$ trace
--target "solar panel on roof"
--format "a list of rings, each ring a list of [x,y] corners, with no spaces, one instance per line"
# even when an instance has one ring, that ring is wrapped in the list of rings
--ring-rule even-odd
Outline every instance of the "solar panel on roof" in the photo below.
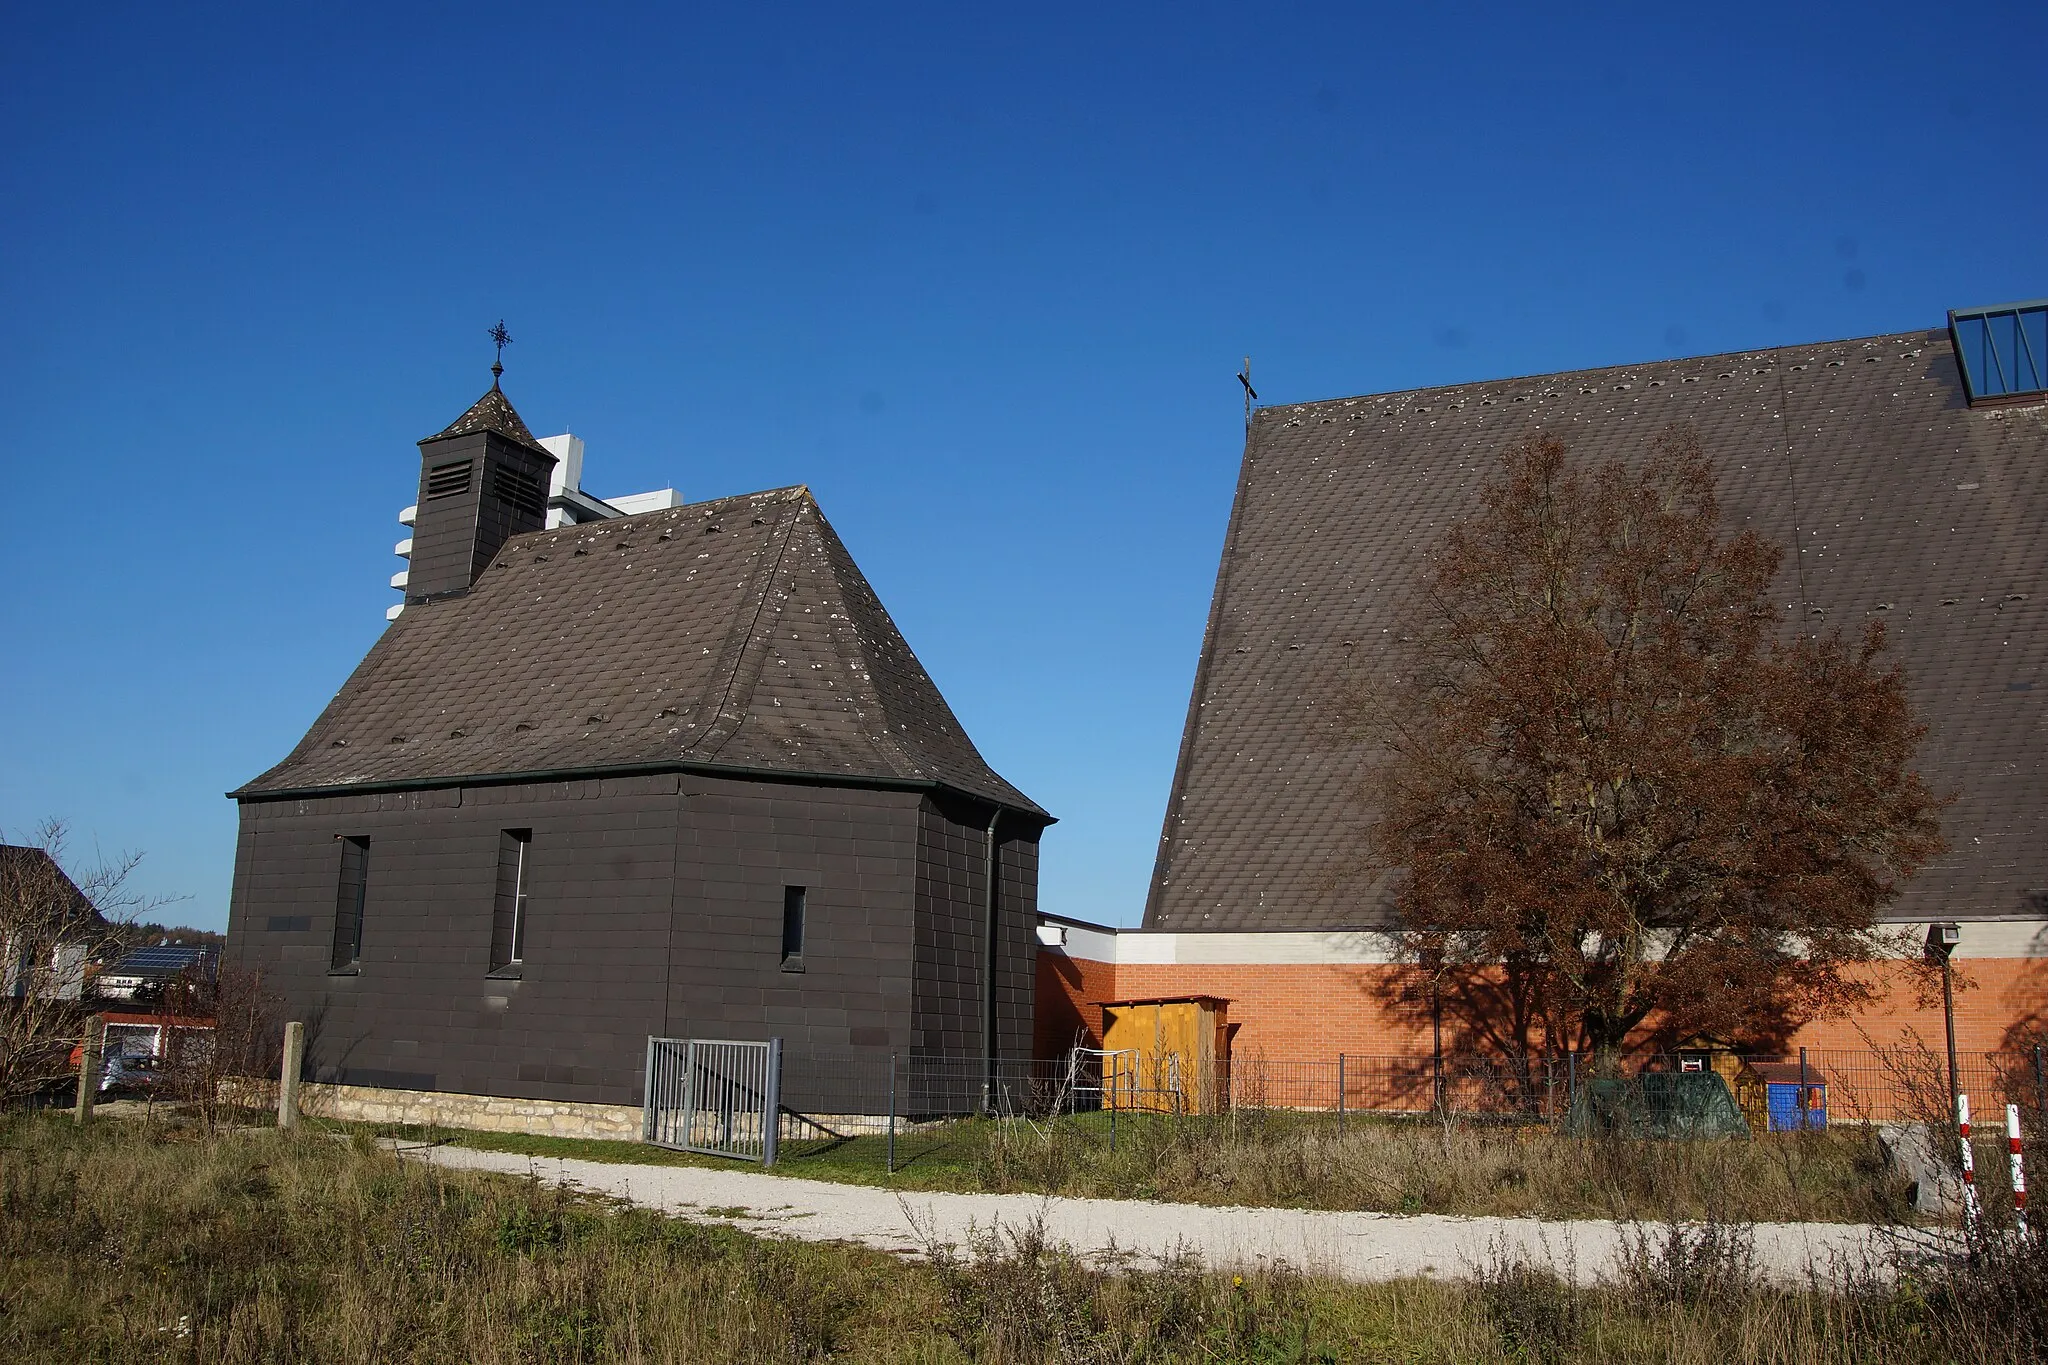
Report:
[[[121,960],[114,970],[118,972],[149,974],[174,974],[212,957],[211,951],[203,947],[176,945],[153,945],[136,950]]]
[[[2048,299],[1950,311],[1949,318],[1951,336],[1970,402],[2048,394]]]

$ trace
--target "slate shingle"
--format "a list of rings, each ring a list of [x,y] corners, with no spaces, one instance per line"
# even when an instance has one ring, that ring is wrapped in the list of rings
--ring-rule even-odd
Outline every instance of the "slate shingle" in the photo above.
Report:
[[[1335,702],[1350,680],[1372,666],[1444,528],[1476,511],[1480,489],[1508,444],[1540,428],[1592,460],[1639,454],[1671,422],[1691,422],[1716,465],[1724,518],[1791,549],[1774,589],[1790,623],[1857,628],[1879,614],[1928,730],[1920,768],[1936,787],[1959,793],[1943,822],[1954,851],[1919,876],[1890,911],[1898,919],[2037,914],[2048,879],[2048,629],[2048,406],[1968,409],[1945,331],[1931,331],[1267,408],[1254,415],[1144,920],[1160,930],[1317,929],[1385,923],[1389,887],[1346,877],[1366,814],[1355,797],[1359,753],[1342,742]]]
[[[394,621],[291,754],[234,796],[672,764],[838,779],[930,783],[1045,818],[1043,811],[986,765],[806,489],[798,486],[518,536],[508,541],[466,595],[412,606]]]

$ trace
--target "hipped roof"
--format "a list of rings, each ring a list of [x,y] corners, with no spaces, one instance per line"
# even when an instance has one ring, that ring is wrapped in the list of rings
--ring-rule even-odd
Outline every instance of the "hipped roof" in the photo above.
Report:
[[[1715,464],[1724,519],[1788,549],[1774,591],[1792,629],[1883,622],[1927,732],[1919,767],[1934,786],[1959,793],[1942,820],[1953,851],[1915,878],[1890,913],[1899,920],[2040,915],[2048,898],[2048,408],[1968,408],[1946,332],[1929,331],[1266,408],[1252,422],[1144,922],[1160,930],[1331,929],[1387,924],[1393,882],[1352,877],[1367,812],[1358,800],[1359,750],[1346,743],[1339,698],[1380,659],[1446,528],[1473,514],[1506,446],[1535,430],[1557,435],[1581,458],[1639,457],[1670,423],[1692,423]]]
[[[286,759],[231,795],[242,797],[601,771],[676,768],[945,788],[1045,820],[1052,818],[987,766],[805,487],[793,487],[522,535],[507,542],[467,595],[406,607]]]

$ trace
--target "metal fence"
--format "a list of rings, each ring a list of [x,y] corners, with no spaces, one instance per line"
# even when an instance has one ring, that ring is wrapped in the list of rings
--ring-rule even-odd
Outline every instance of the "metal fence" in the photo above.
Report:
[[[1175,1067],[1136,1067],[1120,1055],[1083,1051],[1055,1060],[981,1062],[980,1058],[856,1050],[789,1053],[781,1061],[779,1118],[772,1135],[786,1164],[816,1162],[893,1171],[921,1163],[981,1160],[989,1125],[1064,1126],[1113,1147],[1140,1126],[1224,1124],[1237,1132],[1247,1117],[1271,1126],[1323,1125],[1340,1132],[1353,1125],[1437,1118],[1484,1124],[1563,1126],[1575,1102],[1596,1076],[1629,1078],[1708,1067],[1726,1076],[1753,1133],[1870,1122],[1941,1121],[1950,1112],[1946,1055],[1903,1046],[1892,1050],[1811,1049],[1782,1055],[1639,1054],[1599,1062],[1588,1052],[1517,1057],[1475,1054],[1334,1054],[1320,1059],[1274,1059],[1243,1051],[1205,1078],[1182,1077]],[[2033,1115],[2031,1131],[2048,1131],[2048,1058],[2036,1051],[1961,1054],[1957,1080],[1980,1113],[1998,1113],[2011,1101]],[[690,1147],[760,1158],[760,1134],[750,1144],[710,1133],[698,1116]]]
[[[650,1143],[698,1153],[775,1164],[780,1129],[782,1052],[781,1040],[762,1042],[649,1038],[647,1051],[643,1112],[643,1138]]]

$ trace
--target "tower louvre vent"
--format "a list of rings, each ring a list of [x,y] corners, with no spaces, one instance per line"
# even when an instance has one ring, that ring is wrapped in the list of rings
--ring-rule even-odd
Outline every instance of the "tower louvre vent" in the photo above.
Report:
[[[435,500],[460,495],[469,491],[474,461],[469,459],[437,465],[430,468],[426,482],[426,499]]]
[[[543,481],[526,472],[503,465],[493,464],[489,471],[488,481],[490,495],[517,509],[536,516],[542,515],[546,508],[546,490]]]

